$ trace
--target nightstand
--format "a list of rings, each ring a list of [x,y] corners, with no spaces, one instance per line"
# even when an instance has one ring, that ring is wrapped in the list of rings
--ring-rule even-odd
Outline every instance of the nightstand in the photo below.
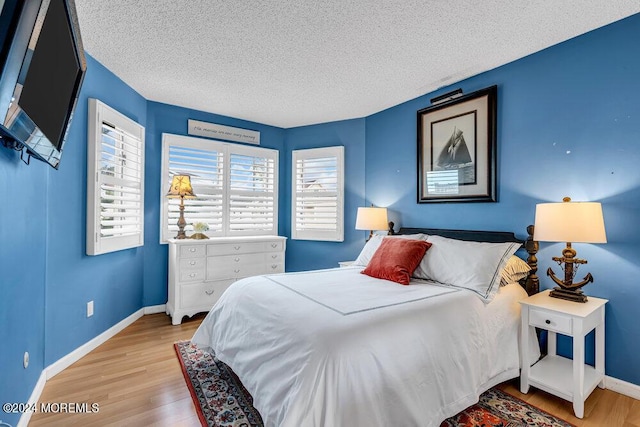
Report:
[[[575,416],[582,419],[584,415],[584,402],[596,386],[604,388],[605,344],[605,305],[607,300],[589,296],[587,303],[580,303],[549,297],[549,289],[521,301],[521,355],[529,355],[529,325],[548,331],[548,354],[530,368],[529,363],[522,363],[520,388],[522,393],[527,393],[531,385],[572,402]],[[573,337],[573,360],[560,356],[556,354],[556,333]],[[595,328],[595,367],[585,364],[585,336]]]
[[[350,266],[356,261],[340,261],[342,262],[338,262],[339,266],[340,268]]]

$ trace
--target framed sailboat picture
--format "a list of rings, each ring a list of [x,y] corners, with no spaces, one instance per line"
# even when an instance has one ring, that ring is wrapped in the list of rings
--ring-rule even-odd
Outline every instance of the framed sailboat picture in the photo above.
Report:
[[[445,202],[496,202],[496,134],[497,86],[487,88],[430,106],[417,111],[418,130],[418,203]]]

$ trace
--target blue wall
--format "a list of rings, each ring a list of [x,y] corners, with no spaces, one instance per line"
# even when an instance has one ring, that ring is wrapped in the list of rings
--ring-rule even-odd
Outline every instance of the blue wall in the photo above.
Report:
[[[45,324],[44,319],[47,229],[46,225],[47,207],[48,166],[42,163],[35,163],[27,168],[19,159],[18,153],[2,148],[0,152],[0,334],[0,402],[26,402],[44,366],[44,352]],[[0,420],[16,424],[18,417],[0,412]],[[26,350],[30,355],[30,365],[27,370],[22,367],[23,354]]]
[[[284,230],[287,236],[291,237],[291,177],[292,169],[291,154],[292,150],[333,146],[345,146],[345,179],[344,242],[321,242],[289,239],[287,243],[286,260],[286,271],[294,271],[338,267],[338,261],[354,260],[365,243],[366,232],[355,230],[356,208],[364,205],[365,149],[365,119],[354,119],[289,129],[285,133],[286,157],[285,168],[281,167],[282,181],[287,181],[287,187],[279,193],[286,201],[286,207],[281,216],[285,222]]]
[[[160,196],[161,186],[160,181],[161,169],[162,133],[168,133],[182,135],[187,135],[187,120],[191,119],[259,131],[261,142],[259,146],[279,150],[280,171],[282,171],[286,156],[283,149],[284,129],[256,123],[155,102],[149,102],[147,113],[148,118],[146,131],[145,212],[144,299],[144,306],[151,306],[167,303],[167,268],[168,250],[166,244],[160,244]],[[281,214],[285,209],[285,200],[283,196],[288,188],[281,175],[279,185],[279,210]],[[283,234],[284,217],[279,215],[279,232]]]
[[[86,158],[88,97],[98,98],[144,125],[146,121],[146,100],[139,95],[91,57],[87,55],[87,72],[66,142],[60,167],[57,171],[35,160],[28,167],[19,161],[16,154],[6,149],[0,150],[0,175],[4,184],[0,190],[0,268],[2,272],[0,307],[0,341],[3,349],[0,353],[0,402],[27,402],[43,368],[74,350],[142,307],[142,248],[94,257],[85,256],[86,210]],[[86,302],[94,300],[96,313],[90,318],[86,318]],[[2,414],[1,420],[17,424],[18,414]],[[30,352],[30,365],[26,370],[21,366],[24,351]]]
[[[603,205],[608,241],[605,245],[574,244],[579,256],[590,261],[577,272],[582,276],[591,271],[596,281],[585,288],[586,294],[610,299],[606,312],[606,374],[636,384],[640,384],[637,356],[640,352],[640,323],[634,318],[640,302],[640,288],[635,280],[640,274],[640,229],[637,225],[640,203],[640,60],[637,42],[640,38],[640,14],[629,18],[506,65],[373,115],[366,118],[366,199],[377,205],[388,206],[401,225],[514,231],[526,238],[526,225],[533,223],[536,202],[561,201],[564,195],[578,201],[600,201]],[[428,99],[459,87],[467,93],[498,84],[498,203],[436,204],[416,204],[416,111],[431,104]],[[550,257],[559,255],[564,245],[542,243],[538,255],[542,288],[552,287],[544,273],[551,265],[559,275],[558,265],[551,263]],[[569,347],[567,341],[561,343],[561,350]]]
[[[146,100],[99,63],[89,56],[86,75],[68,136],[59,170],[48,169],[49,187],[47,194],[47,251],[45,345],[45,365],[49,365],[114,325],[142,307],[142,263],[143,247],[97,256],[86,256],[86,215],[88,98],[97,98],[142,125],[146,125]],[[86,318],[86,303],[94,300],[94,316]]]

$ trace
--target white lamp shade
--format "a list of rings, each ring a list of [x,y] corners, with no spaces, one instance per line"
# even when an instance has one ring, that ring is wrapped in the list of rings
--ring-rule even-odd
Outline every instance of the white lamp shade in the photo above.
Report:
[[[374,207],[359,207],[357,211],[356,226],[354,227],[358,230],[386,230],[389,228],[386,208]]]
[[[535,219],[534,240],[551,242],[590,243],[607,243],[603,216],[601,204],[594,202],[561,202],[559,203],[544,203],[536,205]]]

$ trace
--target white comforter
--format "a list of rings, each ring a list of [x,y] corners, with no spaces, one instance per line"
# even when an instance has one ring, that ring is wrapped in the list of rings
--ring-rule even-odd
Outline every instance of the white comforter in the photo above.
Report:
[[[309,426],[432,426],[478,401],[479,394],[494,385],[519,374],[518,332],[520,307],[517,302],[527,295],[517,283],[503,287],[490,304],[485,304],[472,292],[425,282],[404,286],[359,274],[361,268],[342,268],[322,271],[253,277],[236,282],[225,292],[195,333],[192,342],[201,347],[213,350],[219,359],[231,367],[254,398],[254,405],[262,416],[266,426],[304,427]],[[527,359],[532,362],[538,358],[535,349]],[[538,349],[534,340],[529,348]]]

